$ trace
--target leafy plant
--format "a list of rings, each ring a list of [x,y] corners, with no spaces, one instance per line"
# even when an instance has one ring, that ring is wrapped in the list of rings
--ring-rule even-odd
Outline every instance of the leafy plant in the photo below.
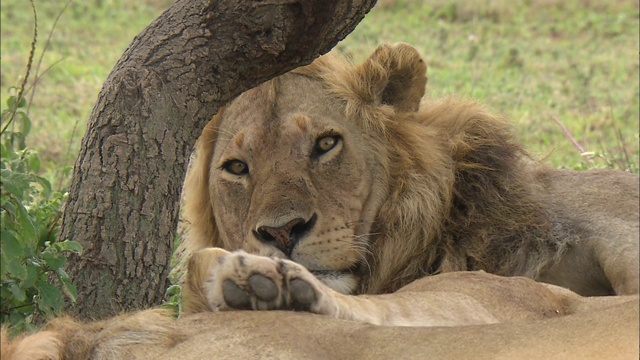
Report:
[[[18,327],[18,331],[33,325],[40,316],[48,317],[60,311],[65,306],[63,293],[70,301],[75,301],[78,292],[63,268],[66,263],[66,256],[70,253],[81,254],[82,248],[78,243],[71,241],[56,241],[59,232],[60,210],[66,198],[66,192],[53,190],[49,181],[37,175],[40,165],[40,159],[37,153],[26,148],[26,140],[30,127],[30,120],[25,111],[26,101],[16,96],[10,96],[7,101],[7,109],[2,112],[1,116],[4,123],[12,117],[15,130],[4,129],[1,136],[0,182],[2,186],[0,197],[1,246],[0,269],[1,321]]]
[[[31,129],[31,120],[28,115],[24,91],[28,78],[35,50],[37,26],[34,31],[34,38],[25,77],[20,87],[12,87],[13,94],[7,98],[6,107],[0,114],[2,125],[0,135],[0,219],[1,223],[0,290],[1,306],[0,310],[1,322],[11,324],[13,331],[18,332],[33,327],[40,319],[49,317],[59,312],[65,304],[65,297],[74,303],[77,297],[77,290],[64,270],[68,254],[72,253],[81,254],[82,248],[78,243],[71,241],[57,241],[59,231],[61,208],[67,195],[66,191],[54,190],[48,180],[38,175],[41,162],[38,153],[27,148],[27,137]]]
[[[176,316],[182,312],[181,306],[182,302],[182,287],[178,284],[174,283],[167,288],[165,292],[164,299],[162,306],[172,310]]]

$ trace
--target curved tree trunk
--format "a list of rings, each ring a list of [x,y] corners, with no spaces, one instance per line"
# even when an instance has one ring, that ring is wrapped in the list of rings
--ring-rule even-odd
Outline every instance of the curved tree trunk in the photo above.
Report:
[[[179,0],[137,36],[118,62],[105,82],[89,121],[75,169],[62,224],[61,239],[72,239],[81,243],[85,251],[81,257],[72,257],[67,268],[80,294],[72,312],[86,318],[102,318],[124,310],[133,310],[159,304],[165,291],[178,216],[179,197],[191,150],[203,127],[221,106],[240,93],[288,70],[307,63],[329,50],[349,33],[374,4],[376,0],[272,0],[260,1],[238,0]]]

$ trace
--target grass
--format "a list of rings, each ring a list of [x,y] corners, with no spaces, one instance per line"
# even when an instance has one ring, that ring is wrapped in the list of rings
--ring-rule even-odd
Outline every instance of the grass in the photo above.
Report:
[[[416,46],[423,54],[429,66],[429,93],[431,97],[452,95],[473,98],[511,119],[518,134],[535,156],[544,157],[554,166],[571,168],[604,167],[638,170],[639,110],[639,3],[626,0],[484,0],[461,2],[446,0],[379,0],[378,4],[352,34],[338,46],[337,50],[359,61],[364,59],[379,43],[403,41]],[[103,81],[134,36],[171,4],[171,0],[148,0],[133,2],[122,0],[88,0],[70,4],[61,16],[42,61],[36,93],[31,104],[30,116],[34,123],[30,145],[42,155],[45,172],[51,174],[74,162],[90,113]],[[27,60],[33,23],[30,7],[24,0],[3,0],[1,4],[1,93],[4,100],[11,86],[18,84]],[[48,32],[67,0],[41,0],[36,2],[39,21],[39,51],[43,49]],[[591,161],[586,160],[563,132],[554,119],[563,124],[574,139],[585,151],[596,153]]]
[[[35,64],[41,55],[56,17],[63,11],[44,54],[39,71],[41,75],[37,82],[36,92],[30,105],[30,116],[33,122],[29,145],[42,155],[44,171],[51,176],[75,161],[88,119],[103,82],[124,51],[136,35],[174,1],[168,0],[143,1],[111,0],[91,0],[70,2],[66,0],[35,0],[38,16],[38,50]],[[18,85],[25,70],[33,28],[33,17],[29,3],[24,0],[2,0],[1,5],[1,67],[2,75],[0,83],[3,108],[11,86]]]
[[[626,1],[549,0],[513,1],[488,0],[471,2],[435,0],[421,2],[405,0],[381,0],[371,14],[338,49],[360,60],[378,43],[403,41],[416,45],[422,52],[429,67],[429,94],[433,97],[452,95],[473,98],[511,119],[520,137],[531,151],[540,158],[548,155],[548,161],[556,167],[582,168],[586,166],[630,168],[637,172],[638,165],[639,77],[638,47],[639,41],[638,3]],[[589,164],[563,133],[553,118],[561,122],[584,149],[602,155]]]

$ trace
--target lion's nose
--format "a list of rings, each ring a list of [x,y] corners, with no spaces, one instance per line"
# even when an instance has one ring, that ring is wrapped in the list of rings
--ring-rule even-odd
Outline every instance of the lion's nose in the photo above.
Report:
[[[256,237],[260,240],[268,244],[274,245],[288,256],[290,256],[295,246],[310,230],[314,226],[317,216],[314,214],[308,221],[301,218],[297,218],[290,221],[283,226],[279,227],[263,226],[260,227],[254,232]]]

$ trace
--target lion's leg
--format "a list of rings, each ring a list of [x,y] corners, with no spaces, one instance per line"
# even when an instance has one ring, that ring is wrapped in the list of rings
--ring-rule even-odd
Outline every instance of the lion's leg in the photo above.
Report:
[[[183,312],[187,314],[192,313],[204,312],[213,310],[207,300],[205,294],[205,285],[211,275],[212,269],[215,269],[214,265],[217,260],[229,252],[219,248],[205,248],[193,254],[189,259],[185,282],[182,289],[183,295]]]
[[[616,295],[629,295],[638,294],[640,285],[639,262],[639,243],[637,231],[637,227],[631,227],[630,235],[625,242],[624,238],[617,241],[609,239],[604,239],[596,242],[595,247],[596,256],[600,265],[603,270],[606,277],[610,283]],[[617,228],[623,228],[623,225]]]
[[[248,310],[292,310],[305,311],[347,320],[352,320],[379,325],[410,326],[447,326],[494,323],[499,320],[469,294],[436,292],[406,292],[382,295],[364,296],[356,296],[344,295],[334,291],[320,281],[304,267],[289,260],[277,259],[253,255],[242,252],[228,252],[224,250],[211,248],[203,250],[195,254],[189,266],[188,280],[186,292],[187,297],[186,312],[225,310],[239,309]]]

